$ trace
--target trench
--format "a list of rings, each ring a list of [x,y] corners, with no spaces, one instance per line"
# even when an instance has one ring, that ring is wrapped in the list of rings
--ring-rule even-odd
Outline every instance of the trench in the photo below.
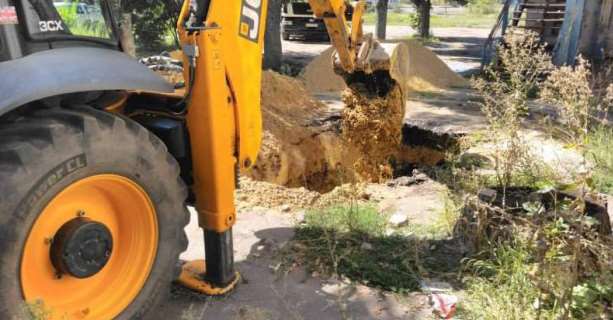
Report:
[[[348,87],[342,94],[344,108],[332,110],[312,97],[304,88],[302,83],[296,79],[269,72],[265,72],[262,93],[264,124],[264,137],[261,151],[255,166],[247,175],[254,179],[292,188],[304,188],[324,194],[343,184],[365,182],[381,183],[402,176],[409,176],[417,166],[434,166],[444,161],[445,155],[458,149],[459,136],[429,131],[405,122],[405,99],[401,89],[388,75],[377,73],[373,78],[359,74],[347,80]]]

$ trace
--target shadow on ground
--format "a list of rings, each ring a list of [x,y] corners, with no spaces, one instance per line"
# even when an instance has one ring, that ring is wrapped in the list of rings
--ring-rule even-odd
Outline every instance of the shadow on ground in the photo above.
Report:
[[[200,296],[178,286],[173,287],[172,297],[162,308],[159,319],[177,319],[198,320],[205,319],[226,320],[238,320],[315,319],[320,320],[335,319],[427,319],[432,314],[426,294],[415,292],[405,295],[398,295],[375,289],[359,284],[351,284],[334,280],[325,280],[301,267],[297,267],[286,273],[280,272],[279,249],[289,244],[296,230],[291,227],[279,227],[260,230],[253,233],[254,237],[250,239],[251,245],[247,256],[236,264],[244,279],[233,294],[219,298],[208,298]],[[245,214],[243,224],[238,223],[237,230],[257,218],[258,214]],[[264,213],[270,218],[282,220],[287,218],[279,213]],[[447,248],[439,242],[439,248]],[[238,242],[244,241],[239,236]],[[451,257],[454,252],[448,252]]]

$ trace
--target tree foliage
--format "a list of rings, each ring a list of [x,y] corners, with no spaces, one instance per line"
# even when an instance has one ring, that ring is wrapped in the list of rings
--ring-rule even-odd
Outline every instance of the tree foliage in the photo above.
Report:
[[[137,44],[142,48],[148,50],[158,50],[163,47],[167,37],[172,36],[178,45],[178,39],[175,31],[183,0],[112,0],[111,3],[116,12],[116,17],[120,17],[126,13],[132,15],[132,22],[133,30]]]

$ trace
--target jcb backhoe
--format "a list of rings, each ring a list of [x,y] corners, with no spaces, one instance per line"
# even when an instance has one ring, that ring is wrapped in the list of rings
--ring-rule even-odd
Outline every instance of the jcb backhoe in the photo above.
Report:
[[[260,92],[261,68],[267,0],[197,0],[184,2],[178,25],[184,60],[185,90],[176,91],[158,75],[121,52],[122,48],[109,3],[105,0],[59,2],[54,0],[0,0],[0,319],[15,319],[28,303],[39,303],[57,319],[157,319],[155,308],[169,291],[170,283],[177,279],[190,288],[208,294],[226,294],[240,278],[233,265],[232,227],[236,220],[233,198],[238,173],[251,167],[256,160],[261,138]],[[373,42],[361,36],[361,19],[364,3],[360,3],[353,14],[353,33],[345,20],[344,0],[310,0],[316,15],[324,19],[338,53],[337,67],[348,75],[372,73],[371,57],[379,59],[376,68],[389,68],[379,55],[372,55]],[[204,232],[206,261],[178,264],[178,257],[188,243],[183,229],[188,222],[187,204],[195,206]]]

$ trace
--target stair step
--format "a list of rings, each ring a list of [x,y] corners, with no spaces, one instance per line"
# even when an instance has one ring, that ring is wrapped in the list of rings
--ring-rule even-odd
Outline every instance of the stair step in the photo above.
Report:
[[[546,15],[562,15],[566,13],[564,12],[539,12],[537,13],[542,13]],[[516,11],[512,13],[515,15],[519,15],[520,16],[524,13],[520,11]]]
[[[552,7],[561,8],[565,8],[566,6],[566,4],[547,4],[541,3],[543,4],[529,3],[525,3],[521,5],[520,6],[520,7],[524,7],[539,8]]]

